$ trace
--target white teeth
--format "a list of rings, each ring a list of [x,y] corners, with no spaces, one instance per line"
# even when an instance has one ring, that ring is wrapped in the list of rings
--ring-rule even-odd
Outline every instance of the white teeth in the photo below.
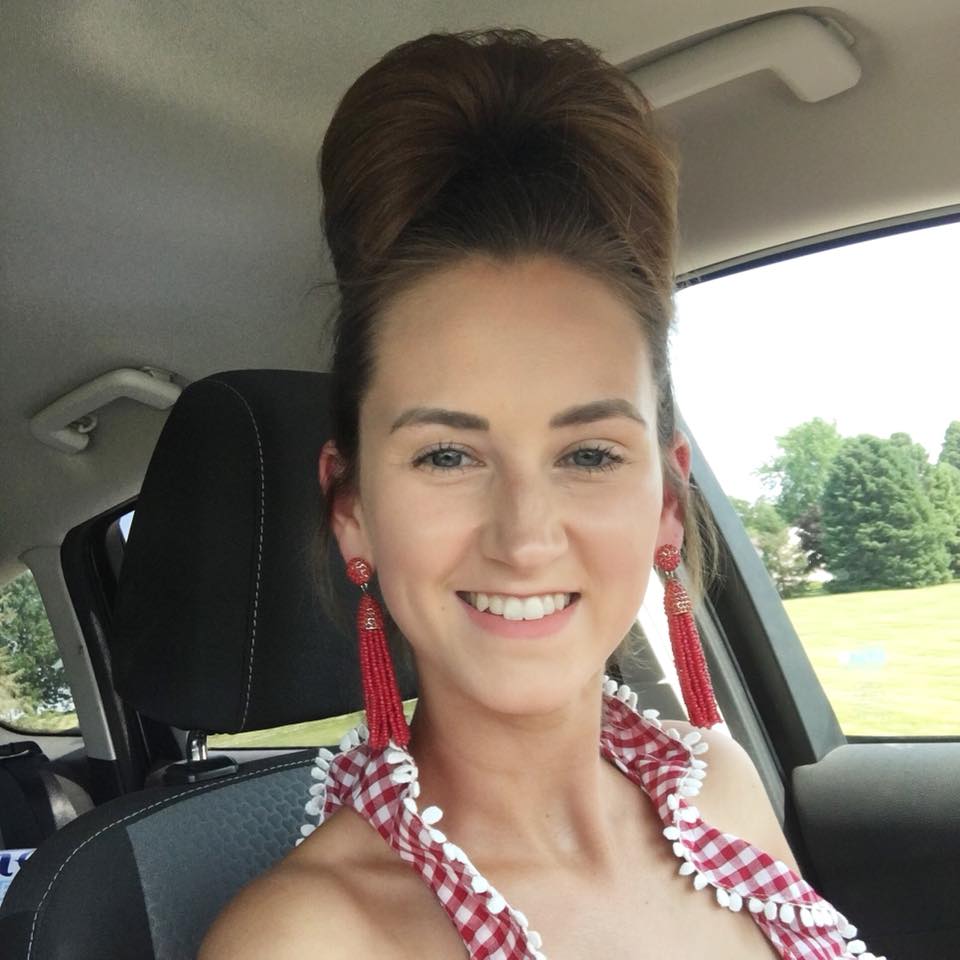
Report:
[[[481,612],[487,610],[493,614],[502,616],[509,620],[537,620],[564,609],[570,603],[570,595],[561,593],[523,598],[471,592],[466,595],[469,603]]]
[[[503,613],[504,618],[510,620],[520,620],[524,619],[526,601],[513,597],[509,597],[505,599]],[[541,617],[542,615],[542,604],[541,606]]]
[[[522,599],[510,597],[505,601],[504,615],[505,619],[518,620],[535,620],[544,618],[545,612],[543,600],[539,597],[531,597]]]

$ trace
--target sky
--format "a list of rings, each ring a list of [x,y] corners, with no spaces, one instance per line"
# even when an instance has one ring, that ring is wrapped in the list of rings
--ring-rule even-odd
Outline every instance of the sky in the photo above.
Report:
[[[818,416],[835,424],[843,437],[866,433],[884,437],[902,430],[926,448],[932,462],[936,462],[948,423],[960,419],[960,301],[956,281],[960,268],[960,223],[921,229],[799,257],[688,287],[677,294],[677,326],[671,342],[673,376],[679,409],[726,494],[753,501],[765,491],[754,470],[778,454],[776,439],[794,426]]]

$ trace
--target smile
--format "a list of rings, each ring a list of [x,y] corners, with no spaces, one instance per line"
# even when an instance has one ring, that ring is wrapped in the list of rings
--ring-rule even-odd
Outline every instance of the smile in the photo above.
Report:
[[[540,620],[562,611],[580,597],[578,593],[557,593],[523,597],[475,592],[459,592],[458,595],[476,610],[515,621],[526,620]]]

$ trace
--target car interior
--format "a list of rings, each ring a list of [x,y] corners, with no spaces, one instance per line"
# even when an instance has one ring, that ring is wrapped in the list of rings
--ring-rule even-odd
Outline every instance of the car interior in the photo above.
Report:
[[[736,0],[662,4],[650,0],[506,4],[502,0],[348,4],[303,0],[210,3],[7,0],[0,7],[3,232],[0,320],[0,588],[27,574],[37,583],[77,722],[59,733],[30,729],[0,710],[0,880],[0,955],[16,959],[194,957],[207,927],[240,887],[285,855],[298,836],[316,748],[339,740],[244,741],[246,734],[353,714],[363,706],[354,640],[322,610],[317,570],[340,559],[315,548],[321,499],[315,463],[330,430],[327,324],[337,300],[320,227],[316,156],[328,119],[351,82],[388,49],[427,32],[513,26],[585,40],[634,77],[678,147],[681,173],[679,289],[819,250],[960,221],[960,7],[949,0],[839,0],[827,6]],[[725,727],[753,759],[805,878],[855,923],[871,950],[892,960],[931,960],[960,953],[960,928],[953,902],[960,887],[960,724],[952,735],[860,736],[846,734],[768,573],[687,420],[695,480],[718,531],[719,576],[696,612]],[[668,718],[685,714],[657,655],[644,661],[610,662],[607,671]],[[399,662],[401,693],[409,703],[418,693],[412,663]]]

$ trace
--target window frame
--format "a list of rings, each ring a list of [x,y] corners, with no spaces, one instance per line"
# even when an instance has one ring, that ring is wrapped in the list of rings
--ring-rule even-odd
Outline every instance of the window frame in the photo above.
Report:
[[[731,669],[708,646],[720,646],[737,666],[744,693],[743,704],[762,729],[770,763],[782,773],[800,765],[819,762],[829,751],[844,743],[929,743],[960,742],[960,735],[846,735],[840,727],[831,704],[776,589],[735,510],[713,474],[682,417],[677,418],[692,444],[692,474],[717,527],[719,536],[718,581],[708,592],[701,618],[716,632],[707,645],[711,670],[721,677]],[[755,268],[852,244],[927,228],[960,222],[960,205],[913,213],[811,237],[688,272],[678,277],[677,290]],[[749,717],[742,723],[730,722],[731,729],[743,742],[761,768],[769,765]]]

